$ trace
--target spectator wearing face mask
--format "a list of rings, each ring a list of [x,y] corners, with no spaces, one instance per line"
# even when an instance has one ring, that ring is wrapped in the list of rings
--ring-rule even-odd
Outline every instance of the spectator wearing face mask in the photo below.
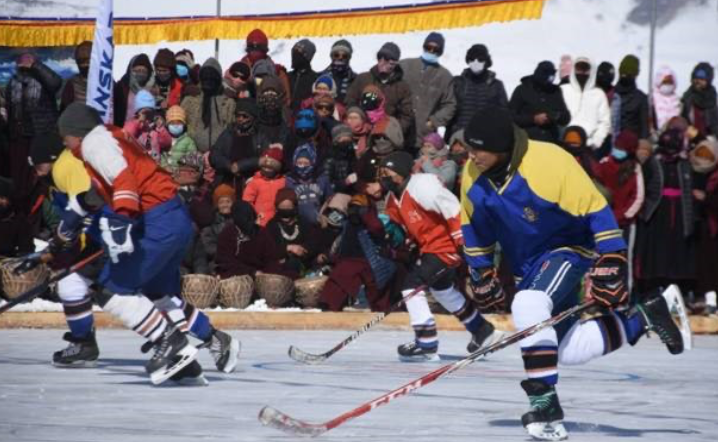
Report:
[[[404,72],[399,63],[401,52],[398,46],[391,41],[383,45],[377,54],[377,64],[368,71],[360,74],[352,84],[347,94],[346,99],[347,106],[359,105],[367,85],[375,85],[380,89],[384,97],[384,110],[386,114],[397,119],[401,126],[404,138],[413,131],[414,118],[411,87],[404,79]]]
[[[256,94],[256,89],[251,76],[251,68],[246,62],[239,61],[232,64],[229,69],[225,72],[223,80],[224,82],[224,91],[225,95],[233,99],[251,98],[255,98]]]
[[[159,50],[155,56],[153,64],[155,75],[155,83],[153,92],[158,102],[160,109],[165,110],[175,105],[179,105],[182,97],[184,84],[177,76],[176,71],[176,64],[175,54],[170,50],[165,48]]]
[[[674,71],[667,66],[663,66],[657,70],[655,77],[653,94],[651,98],[653,107],[653,122],[655,131],[662,131],[669,120],[681,114],[681,100],[676,92],[677,88],[676,76]]]
[[[460,76],[454,77],[454,94],[457,100],[457,106],[455,115],[447,130],[447,137],[466,127],[474,114],[481,110],[488,108],[508,108],[508,98],[503,83],[497,77],[495,72],[489,69],[493,64],[488,48],[482,44],[475,44],[467,51],[465,59],[468,66]]]
[[[258,112],[257,106],[252,99],[244,98],[237,101],[235,112],[235,122],[225,130],[211,149],[210,161],[217,174],[217,181],[231,185],[237,192],[241,192],[244,187],[245,181],[253,175],[259,167],[258,161],[261,149],[256,132],[256,123]]]
[[[255,29],[248,34],[246,41],[246,55],[241,60],[249,65],[253,72],[253,76],[255,76],[255,65],[262,60],[266,60],[268,65],[274,71],[274,75],[278,78],[285,92],[283,96],[283,103],[286,107],[291,105],[291,89],[288,75],[286,69],[281,65],[275,63],[269,55],[269,40],[266,34],[260,29]]]
[[[266,149],[269,145],[277,143],[285,147],[288,143],[291,132],[290,127],[290,111],[284,104],[284,100],[286,93],[279,79],[275,77],[267,77],[259,86],[257,90],[258,120],[257,118],[256,129],[259,145],[260,143],[262,149]]]
[[[716,88],[712,85],[714,77],[714,71],[711,65],[706,62],[700,62],[694,69],[691,76],[691,84],[684,94],[681,101],[683,105],[682,116],[689,121],[691,125],[697,129],[699,134],[704,137],[709,135],[718,136],[718,109]]]
[[[617,128],[621,128],[621,115],[622,99],[621,95],[616,92],[616,84],[614,84],[616,77],[616,70],[614,64],[603,60],[598,66],[596,77],[596,86],[604,92],[607,98],[610,109],[612,131],[611,136],[607,137],[599,150],[594,152],[594,156],[599,159],[609,155],[619,131]]]
[[[301,39],[293,47],[291,51],[292,70],[288,74],[290,86],[291,104],[290,108],[294,113],[299,109],[302,101],[312,96],[313,86],[319,74],[311,68],[311,62],[316,52],[316,46],[310,39]]]
[[[636,84],[636,79],[640,71],[640,63],[638,58],[632,55],[626,55],[619,66],[619,80],[614,91],[621,97],[620,118],[620,125],[611,129],[617,134],[625,130],[629,130],[642,139],[647,139],[649,135],[648,99],[646,94],[639,89]]]
[[[453,117],[456,111],[456,100],[453,87],[453,77],[447,69],[440,65],[439,59],[444,54],[445,42],[443,35],[432,31],[426,38],[423,44],[423,53],[420,57],[401,60],[400,65],[404,73],[404,78],[411,88],[413,108],[415,119],[415,139],[408,139],[408,143],[413,143],[412,148],[420,149],[425,136],[436,131],[441,127],[446,127]]]
[[[595,86],[596,71],[588,58],[578,57],[575,61],[570,83],[561,86],[564,100],[571,115],[569,125],[582,127],[587,135],[587,145],[595,151],[600,148],[611,132],[611,114],[607,98],[604,92]]]
[[[551,61],[541,61],[532,75],[522,78],[521,83],[513,92],[510,103],[510,107],[515,123],[526,131],[530,139],[559,144],[559,127],[564,126],[570,121],[570,115],[566,107],[560,87],[554,84],[556,77],[556,69]]]
[[[235,101],[223,94],[222,77],[222,70],[218,61],[214,58],[208,58],[200,70],[200,83],[201,93],[197,96],[190,96],[183,98],[181,106],[186,110],[188,134],[194,139],[200,152],[206,153],[217,140],[223,131],[234,121]]]
[[[328,155],[332,147],[331,129],[338,123],[335,120],[327,121],[327,118],[321,119],[313,109],[304,109],[299,111],[294,122],[294,133],[290,135],[288,143],[285,147],[285,155],[292,159],[296,149],[307,143],[311,143],[316,150],[317,164],[324,164],[324,160]],[[285,164],[287,172],[291,171],[292,163]]]
[[[186,119],[185,111],[180,106],[176,105],[169,108],[166,113],[167,129],[172,138],[171,147],[166,151],[161,154],[161,164],[163,168],[174,174],[178,168],[179,160],[187,155],[197,153],[197,148],[193,139],[187,134]]]
[[[310,141],[296,148],[293,155],[293,165],[286,179],[286,187],[295,191],[297,198],[297,208],[301,220],[308,224],[319,225],[319,210],[327,199],[332,196],[334,192],[328,177],[318,166],[316,150]]]
[[[84,41],[75,48],[74,57],[79,73],[73,76],[66,82],[61,94],[60,103],[60,113],[68,106],[73,102],[77,101],[82,102],[86,102],[87,81],[89,70],[90,60],[92,48],[92,42],[88,41]]]
[[[286,187],[286,178],[281,172],[284,155],[281,146],[273,146],[264,151],[259,161],[260,170],[248,181],[243,192],[242,199],[251,204],[257,215],[257,223],[261,226],[265,226],[274,217],[275,211],[275,206],[274,202],[278,191]]]
[[[350,66],[350,62],[353,54],[353,48],[351,44],[348,40],[342,39],[333,43],[330,53],[331,63],[320,75],[328,75],[336,83],[336,93],[335,100],[345,106],[347,92],[357,76]]]
[[[357,180],[357,176],[354,170],[357,159],[355,152],[355,142],[353,136],[352,129],[348,126],[344,124],[339,124],[334,127],[332,131],[332,138],[333,146],[323,165],[323,169],[327,176],[334,192],[348,194],[352,192],[352,186]]]
[[[199,74],[200,66],[195,62],[193,52],[188,49],[182,49],[175,54],[175,60],[176,62],[175,69],[177,77],[184,83],[183,93],[186,95],[198,95],[200,91],[198,86],[199,84]]]
[[[152,91],[155,82],[154,77],[154,70],[149,58],[146,54],[142,53],[133,57],[130,61],[126,72],[120,80],[115,85],[113,91],[114,110],[113,117],[115,126],[123,127],[126,121],[131,120],[134,116],[136,112],[134,107],[135,95],[141,90],[145,90]]]

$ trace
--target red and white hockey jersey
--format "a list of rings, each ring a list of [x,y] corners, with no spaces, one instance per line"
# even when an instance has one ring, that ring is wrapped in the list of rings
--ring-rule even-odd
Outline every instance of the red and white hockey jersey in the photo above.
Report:
[[[95,188],[115,212],[127,216],[134,216],[148,211],[154,207],[172,199],[177,194],[177,187],[170,174],[160,168],[157,164],[136,141],[127,135],[119,128],[110,125],[97,127],[84,137],[80,148],[72,153],[83,161]]]
[[[456,196],[446,189],[435,174],[413,174],[399,200],[391,193],[386,208],[386,212],[392,221],[404,227],[405,231],[417,244],[422,255],[427,253],[437,255],[442,261],[451,266],[458,266],[461,261],[460,251],[463,244],[460,215],[460,204]]]

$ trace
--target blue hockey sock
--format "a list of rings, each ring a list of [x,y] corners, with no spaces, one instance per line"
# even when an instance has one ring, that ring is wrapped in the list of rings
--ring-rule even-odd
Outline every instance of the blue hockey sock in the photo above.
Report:
[[[615,315],[620,319],[625,331],[627,341],[630,345],[634,346],[645,333],[645,324],[641,314],[636,309],[632,309],[627,312],[615,312]]]
[[[92,311],[92,299],[88,296],[78,301],[63,302],[63,308],[68,326],[73,337],[81,339],[87,337],[92,331],[94,327],[94,319]]]

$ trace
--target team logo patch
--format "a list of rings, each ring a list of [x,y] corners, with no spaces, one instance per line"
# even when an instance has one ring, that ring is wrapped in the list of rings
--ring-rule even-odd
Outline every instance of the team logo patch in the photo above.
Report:
[[[523,212],[523,218],[527,220],[528,222],[533,223],[537,221],[538,220],[538,216],[534,210],[527,206],[528,207],[524,207]]]

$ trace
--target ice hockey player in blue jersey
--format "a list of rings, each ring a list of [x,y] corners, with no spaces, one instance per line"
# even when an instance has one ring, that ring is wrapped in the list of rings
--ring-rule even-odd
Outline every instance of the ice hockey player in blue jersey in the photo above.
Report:
[[[515,328],[522,330],[576,305],[583,276],[588,273],[590,280],[590,294],[605,310],[601,315],[585,321],[574,319],[539,332],[521,341],[520,345],[527,379],[520,382],[530,401],[530,411],[522,416],[522,423],[531,436],[539,440],[561,440],[569,437],[562,423],[563,412],[557,396],[558,364],[567,365],[581,364],[616,350],[626,343],[634,345],[647,330],[655,331],[672,355],[683,352],[683,339],[672,319],[664,297],[658,296],[628,309],[626,244],[609,206],[573,157],[555,145],[529,140],[525,132],[513,124],[510,114],[499,109],[488,109],[475,115],[465,131],[465,139],[470,148],[470,159],[463,172],[461,189],[462,223],[466,259],[470,268],[472,287],[484,304],[500,303],[504,295],[494,267],[494,252],[498,243],[510,263],[519,288],[511,305]]]

